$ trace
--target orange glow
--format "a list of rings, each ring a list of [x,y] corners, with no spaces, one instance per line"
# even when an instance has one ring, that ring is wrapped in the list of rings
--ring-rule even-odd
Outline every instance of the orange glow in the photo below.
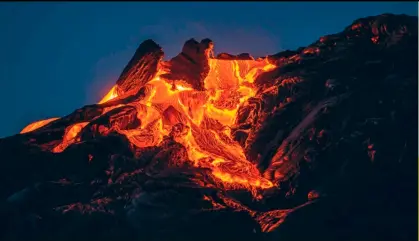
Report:
[[[114,85],[111,89],[98,103],[99,104],[101,104],[113,99],[117,97],[118,96],[116,91],[116,87],[118,86]]]
[[[374,44],[378,44],[377,43],[379,39],[379,36],[375,36],[371,38],[371,40]]]
[[[229,129],[234,123],[239,106],[245,104],[247,99],[255,95],[254,80],[261,73],[271,70],[276,67],[266,61],[244,60],[227,60],[209,59],[210,71],[207,77],[204,81],[205,91],[197,91],[183,81],[179,80],[174,83],[161,77],[162,71],[145,86],[150,90],[145,98],[137,103],[130,103],[138,109],[138,118],[142,121],[141,128],[133,130],[117,130],[128,138],[130,142],[139,147],[158,145],[164,137],[170,134],[173,127],[179,123],[183,123],[184,129],[174,137],[175,141],[184,145],[188,151],[189,158],[195,166],[211,168],[213,175],[221,181],[225,186],[233,188],[245,187],[252,188],[268,188],[274,186],[270,181],[262,177],[256,166],[247,160],[240,145],[231,138]]]
[[[256,95],[256,89],[253,84],[257,76],[276,67],[265,60],[229,60],[209,59],[210,70],[204,82],[205,91],[198,91],[183,80],[168,80],[161,77],[164,71],[160,69],[156,76],[144,86],[147,90],[146,95],[142,100],[126,104],[137,108],[137,116],[141,121],[141,125],[138,129],[125,130],[115,129],[121,134],[125,135],[131,143],[139,147],[155,146],[160,144],[164,137],[171,135],[174,140],[186,147],[189,159],[194,166],[210,168],[215,178],[226,188],[247,188],[253,190],[257,188],[269,188],[274,185],[262,176],[256,166],[247,160],[241,146],[234,140],[230,133],[230,129],[235,123],[238,109],[242,105],[247,105],[247,99]],[[59,153],[63,151],[70,145],[80,140],[79,133],[89,122],[81,122],[67,127],[61,143],[53,148],[52,152]],[[99,104],[105,103],[117,97],[122,98],[127,97],[128,93],[118,96],[116,92],[116,84],[102,99]],[[125,104],[105,107],[103,114]]]
[[[34,122],[28,125],[24,128],[21,130],[20,134],[27,133],[35,130],[41,128],[41,127],[46,125],[53,121],[54,121],[60,118],[50,118],[48,119],[42,120]]]
[[[355,30],[361,28],[362,26],[362,24],[360,23],[356,23],[358,24],[355,24],[351,26],[351,30]]]
[[[66,128],[64,136],[62,141],[60,144],[53,148],[52,152],[57,153],[59,153],[63,151],[70,145],[76,142],[77,141],[77,136],[79,133],[89,122],[82,122],[80,123],[74,124]]]
[[[317,48],[311,47],[313,48],[307,48],[303,50],[303,53],[306,54],[313,54],[317,53],[316,54],[320,52],[321,51]]]

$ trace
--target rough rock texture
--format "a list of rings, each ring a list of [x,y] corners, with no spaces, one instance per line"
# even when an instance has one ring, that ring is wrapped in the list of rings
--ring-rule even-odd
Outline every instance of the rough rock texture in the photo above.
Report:
[[[204,81],[205,77],[208,75],[210,68],[208,61],[208,57],[212,53],[213,43],[210,39],[204,39],[200,42],[198,42],[194,39],[189,39],[191,40],[186,41],[182,49],[181,53],[170,60],[167,64],[170,70],[167,74],[161,75],[166,78],[174,81],[178,80],[182,80],[191,85],[193,89],[200,90],[205,90]]]
[[[244,53],[237,55],[233,55],[226,53],[221,53],[216,56],[217,59],[234,60],[253,60],[254,58],[248,53]]]
[[[210,170],[191,165],[185,148],[180,142],[185,132],[181,114],[168,108],[164,113],[165,123],[174,124],[171,133],[156,145],[142,148],[136,147],[117,131],[139,128],[138,110],[128,105],[148,95],[146,84],[156,75],[163,53],[160,47],[150,40],[143,42],[117,81],[119,94],[134,90],[130,96],[95,105],[89,105],[31,132],[0,139],[0,153],[2,168],[0,179],[0,211],[3,230],[0,234],[1,240],[215,240],[219,239],[240,240],[417,240],[417,119],[418,102],[417,17],[386,14],[357,20],[339,33],[322,37],[308,47],[268,56],[268,60],[279,67],[260,76],[255,81],[258,93],[239,109],[236,123],[232,130],[235,139],[243,148],[248,159],[255,163],[263,175],[279,186],[258,191],[257,199],[248,189],[228,190],[212,175]],[[204,90],[203,80],[209,72],[208,60],[213,44],[207,39],[199,43],[193,39],[186,42],[181,54],[169,61],[166,77],[174,81],[183,80],[197,90]],[[78,123],[82,129],[69,146],[61,152],[52,152],[62,140],[64,134]],[[223,54],[220,58],[237,59],[233,55]]]
[[[152,40],[146,40],[138,47],[134,55],[126,66],[123,70],[120,76],[117,81],[117,93],[121,95],[129,90],[138,90],[148,82],[154,77],[156,73],[160,63],[164,55],[161,47]]]
[[[106,135],[113,130],[128,130],[137,128],[141,125],[141,121],[137,117],[137,111],[135,107],[129,106],[124,106],[113,109],[97,118],[84,127],[82,132],[80,132],[81,140],[93,139],[101,135]]]

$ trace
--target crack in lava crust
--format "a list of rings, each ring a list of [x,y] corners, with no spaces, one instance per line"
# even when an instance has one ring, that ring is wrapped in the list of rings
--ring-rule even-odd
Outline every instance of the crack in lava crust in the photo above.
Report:
[[[413,240],[417,237],[415,207],[417,184],[411,181],[417,177],[417,136],[411,130],[417,127],[414,110],[419,108],[416,99],[418,86],[416,57],[418,17],[385,14],[356,20],[341,32],[324,36],[306,47],[284,51],[256,60],[249,54],[234,55],[223,53],[213,56],[213,42],[209,39],[187,39],[178,55],[165,62],[163,49],[151,39],[142,42],[115,82],[100,102],[83,106],[62,117],[35,122],[22,130],[21,134],[0,138],[0,151],[3,164],[0,213],[6,229],[1,235],[2,240],[117,240],[217,240],[221,236],[231,240],[283,241],[318,239],[325,240],[384,240],[389,237],[399,240]],[[391,217],[391,221],[383,217],[383,213]],[[93,228],[98,232],[89,232]]]
[[[182,80],[170,81],[160,76],[166,72],[160,69],[155,77],[144,86],[145,96],[140,101],[132,102],[126,105],[133,106],[137,109],[137,118],[141,120],[141,124],[138,128],[127,130],[116,129],[116,131],[126,136],[132,144],[138,147],[155,146],[162,142],[165,136],[169,136],[186,147],[189,159],[197,167],[210,168],[214,176],[220,180],[228,188],[269,188],[274,185],[262,176],[256,166],[247,160],[240,145],[231,137],[230,128],[234,125],[238,108],[242,105],[246,105],[247,99],[256,95],[253,83],[256,77],[261,73],[276,68],[265,60],[230,60],[208,59],[210,70],[204,81],[205,91],[194,90],[191,85]],[[77,141],[77,134],[74,128],[65,132],[62,143],[51,151],[58,153],[63,151],[68,146]],[[106,103],[117,98],[121,99],[129,94],[128,93],[118,97],[116,84],[104,97],[98,104]],[[105,108],[102,114],[123,105],[119,104]],[[77,128],[79,133],[82,128]]]

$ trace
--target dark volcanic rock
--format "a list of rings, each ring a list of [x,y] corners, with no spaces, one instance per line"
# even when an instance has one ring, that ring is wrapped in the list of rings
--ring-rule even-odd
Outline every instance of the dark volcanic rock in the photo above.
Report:
[[[134,55],[129,62],[122,72],[117,82],[117,93],[120,95],[129,91],[133,91],[138,90],[154,77],[157,73],[159,64],[162,59],[164,54],[160,46],[153,41],[149,39],[140,44],[136,51]]]
[[[293,203],[303,203],[311,190],[321,187],[325,192],[339,197],[338,206],[349,205],[355,197],[361,199],[359,205],[363,202],[372,202],[370,195],[381,196],[376,205],[368,206],[369,216],[359,215],[374,224],[377,213],[390,209],[399,215],[404,209],[403,205],[383,196],[401,189],[410,191],[393,195],[402,195],[405,201],[414,199],[417,191],[414,170],[417,170],[417,135],[417,102],[413,101],[417,96],[418,80],[417,67],[417,18],[404,16],[385,15],[357,20],[342,32],[331,36],[322,37],[320,40],[290,57],[282,57],[282,64],[279,69],[261,75],[255,82],[260,86],[259,93],[240,109],[237,127],[233,132],[236,138],[246,150],[246,155],[257,164],[267,177],[280,183],[281,191],[288,199],[274,204],[284,208]],[[361,227],[352,227],[360,231],[348,240],[356,240],[356,236],[367,239],[384,238],[386,234],[361,234]],[[395,225],[403,226],[414,219],[413,214],[402,218],[396,218],[391,221]],[[344,231],[332,230],[337,232],[333,238],[321,237],[330,240],[341,239]],[[301,239],[301,237],[291,233],[287,239],[282,236],[278,238],[287,240]],[[335,227],[322,226],[322,231],[317,230],[317,235]],[[350,210],[344,218],[356,222]],[[288,230],[294,230],[310,223],[300,224]],[[318,211],[311,222],[317,222],[315,217],[324,211]],[[404,234],[397,234],[398,239],[407,238]],[[383,188],[390,177],[393,181]],[[357,205],[351,205],[351,210],[356,211]],[[343,222],[344,217],[339,217],[339,222]],[[411,178],[410,185],[407,177]],[[366,231],[367,225],[362,227]]]
[[[191,40],[186,41],[184,45],[180,54],[171,59],[168,63],[170,66],[170,72],[161,76],[171,80],[183,80],[192,86],[195,90],[204,90],[204,80],[208,74],[210,69],[209,65],[208,60],[212,52],[213,46],[213,42],[208,39],[204,39],[200,42],[198,42],[194,39],[189,39]]]
[[[253,60],[254,58],[248,53],[242,53],[238,55],[233,55],[226,53],[221,53],[216,56],[216,59],[233,60]]]
[[[128,130],[136,128],[141,125],[141,121],[137,117],[137,111],[135,107],[129,106],[123,106],[111,110],[88,124],[83,129],[80,133],[81,140],[85,140],[92,139],[98,136],[102,135],[106,135],[113,131],[118,130]]]
[[[172,138],[166,138],[161,145],[161,150],[153,157],[151,162],[147,169],[147,173],[155,173],[157,174],[161,172],[165,169],[173,167],[182,167],[187,165],[188,158],[188,154],[186,148],[179,143],[175,142]]]
[[[289,58],[299,53],[297,52],[299,51],[286,50],[273,55],[270,55],[267,57],[270,62],[275,64],[278,65],[282,64],[285,61]]]
[[[261,190],[227,190],[211,169],[194,166],[189,160],[188,151],[183,142],[189,130],[202,133],[195,141],[208,149],[218,149],[207,141],[213,128],[223,132],[222,125],[206,116],[200,127],[186,125],[185,116],[172,106],[159,106],[163,124],[173,127],[156,145],[139,147],[129,142],[135,137],[141,143],[153,143],[153,135],[142,132],[133,137],[118,133],[122,130],[139,129],[142,123],[138,116],[143,109],[129,105],[148,96],[150,90],[145,84],[155,76],[163,54],[161,48],[150,39],[142,43],[118,80],[118,94],[130,92],[129,97],[118,97],[103,104],[89,105],[31,132],[0,139],[0,155],[3,173],[0,177],[0,213],[3,230],[0,234],[1,240],[85,240],[90,239],[113,240],[213,240],[217,239],[244,240],[387,240],[417,240],[417,118],[418,102],[417,17],[386,14],[378,16],[359,19],[339,33],[325,36],[307,47],[268,56],[268,61],[275,64],[277,68],[259,75],[253,84],[257,89],[257,94],[240,106],[231,134],[242,147],[247,158],[257,166],[264,176],[278,186]],[[208,39],[198,42],[192,39],[186,42],[180,54],[164,64],[168,69],[164,77],[172,81],[183,80],[197,90],[204,90],[204,80],[208,73],[213,42]],[[60,153],[52,153],[72,125],[84,123],[82,130],[70,145]],[[250,59],[250,55],[219,54],[218,59]],[[156,120],[140,130],[154,132],[158,127]]]

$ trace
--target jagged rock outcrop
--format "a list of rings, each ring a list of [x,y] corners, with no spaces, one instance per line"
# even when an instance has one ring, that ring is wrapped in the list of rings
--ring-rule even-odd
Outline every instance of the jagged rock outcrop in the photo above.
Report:
[[[204,80],[207,76],[209,72],[210,67],[208,62],[208,58],[212,52],[213,46],[213,42],[209,39],[204,39],[200,42],[198,42],[194,39],[189,39],[191,40],[186,41],[182,49],[181,53],[173,58],[167,63],[169,70],[167,74],[161,76],[173,81],[180,80],[184,81],[195,89],[198,90],[205,90]]]
[[[217,59],[232,60],[254,60],[254,58],[248,53],[242,53],[238,55],[233,55],[226,53],[221,53],[216,56]]]
[[[0,177],[0,211],[3,230],[0,234],[2,240],[82,240],[87,239],[116,240],[212,240],[216,239],[291,240],[317,239],[326,240],[417,240],[417,128],[418,52],[417,17],[385,14],[356,20],[340,33],[324,36],[306,48],[278,53],[261,60],[277,66],[263,71],[245,71],[236,66],[263,65],[247,54],[239,55],[219,54],[216,59],[223,61],[223,68],[237,72],[229,74],[244,84],[231,93],[225,88],[220,90],[221,99],[236,98],[230,106],[228,100],[217,103],[205,88],[205,80],[210,72],[213,43],[208,39],[187,41],[180,54],[167,62],[162,61],[163,50],[150,39],[142,43],[116,83],[117,97],[103,103],[85,106],[64,117],[55,119],[32,131],[0,139],[0,156],[3,171]],[[216,111],[207,113],[229,118],[234,113],[234,125],[226,126],[227,119],[196,115],[200,122],[190,121],[193,110],[205,104],[221,105],[226,111],[223,115]],[[157,92],[164,84],[174,85],[173,89],[167,91],[167,98],[175,98],[176,83],[186,89],[175,102],[164,103]],[[194,158],[202,154],[190,148],[192,142],[219,159],[201,158],[198,166]],[[163,72],[161,86],[149,85],[159,72]],[[255,92],[249,99],[242,99],[240,88]],[[248,179],[232,175],[236,172],[248,175]],[[257,77],[247,82],[247,74]],[[148,101],[157,95],[156,104]],[[231,188],[231,182],[240,183]]]
[[[149,39],[141,43],[134,54],[134,55],[126,66],[123,70],[120,76],[117,81],[117,93],[121,95],[128,91],[134,90],[138,90],[153,78],[157,73],[160,62],[163,58],[164,54],[162,48],[152,40]]]

